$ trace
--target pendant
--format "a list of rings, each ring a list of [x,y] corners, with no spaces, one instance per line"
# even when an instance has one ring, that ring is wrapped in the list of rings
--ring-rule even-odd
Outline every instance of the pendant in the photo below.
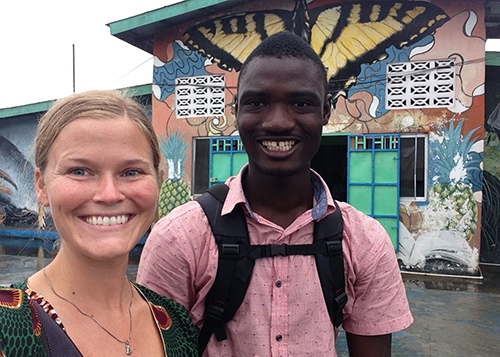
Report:
[[[130,346],[130,341],[128,340],[126,340],[125,343],[126,354],[129,355],[131,355],[132,354]]]

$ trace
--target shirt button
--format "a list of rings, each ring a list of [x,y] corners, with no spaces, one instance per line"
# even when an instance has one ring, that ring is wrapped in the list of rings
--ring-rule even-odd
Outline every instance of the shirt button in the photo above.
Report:
[[[276,286],[276,287],[280,288],[282,285],[282,283],[279,279],[278,282],[277,280],[275,284]]]
[[[282,342],[282,336],[283,335],[280,334],[276,335],[276,341],[280,342],[281,340]]]

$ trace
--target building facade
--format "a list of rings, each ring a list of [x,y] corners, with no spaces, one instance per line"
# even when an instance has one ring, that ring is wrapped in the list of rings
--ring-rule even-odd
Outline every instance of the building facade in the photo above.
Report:
[[[487,192],[489,211],[483,207],[483,176],[491,177],[485,170],[485,133],[490,147],[495,145],[493,131],[485,132],[485,9],[481,2],[441,0],[425,1],[371,1],[349,2],[326,0],[215,0],[207,1],[187,0],[183,2],[109,24],[112,35],[153,54],[155,61],[152,69],[151,108],[153,125],[159,137],[163,156],[159,216],[163,216],[174,208],[234,174],[246,163],[247,157],[239,139],[233,107],[239,69],[248,54],[265,37],[280,31],[292,31],[304,37],[318,54],[328,70],[329,90],[335,98],[335,108],[328,124],[324,127],[322,143],[312,165],[324,178],[335,198],[346,201],[380,221],[391,237],[403,271],[479,276],[480,251],[494,240],[481,238],[482,227],[499,226],[494,208],[499,196]],[[38,224],[36,199],[32,191],[32,162],[31,145],[37,119],[49,104],[32,110],[27,116],[13,108],[0,110],[1,131],[0,136],[0,203],[17,214],[7,212],[0,235],[34,233]]]
[[[252,49],[265,37],[280,31],[292,31],[304,37],[320,56],[328,71],[329,88],[336,100],[335,109],[324,131],[321,148],[313,162],[313,168],[322,174],[336,198],[347,201],[380,221],[390,234],[403,270],[473,276],[478,274],[481,232],[482,176],[484,126],[485,38],[484,6],[481,2],[437,0],[428,2],[367,1],[355,2],[320,0],[212,1],[208,4],[190,0],[110,24],[111,34],[154,54],[153,83],[153,123],[161,139],[165,164],[160,204],[160,216],[238,171],[246,159],[238,135],[233,107],[239,68]]]

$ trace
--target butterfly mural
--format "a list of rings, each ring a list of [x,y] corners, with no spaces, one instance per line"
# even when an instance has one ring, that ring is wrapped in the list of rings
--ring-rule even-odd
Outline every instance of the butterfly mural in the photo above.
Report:
[[[266,38],[277,32],[290,31],[304,38],[319,56],[327,69],[330,91],[336,99],[340,95],[346,95],[346,90],[355,83],[362,64],[375,62],[382,59],[387,55],[385,50],[392,45],[398,48],[411,45],[431,34],[449,18],[442,9],[428,2],[422,1],[387,1],[371,2],[365,1],[353,3],[331,4],[309,9],[306,0],[298,0],[293,11],[281,10],[258,11],[220,17],[196,25],[188,29],[184,34],[187,38],[186,43],[189,48],[200,52],[217,63],[220,68],[239,71],[242,64],[254,48]]]

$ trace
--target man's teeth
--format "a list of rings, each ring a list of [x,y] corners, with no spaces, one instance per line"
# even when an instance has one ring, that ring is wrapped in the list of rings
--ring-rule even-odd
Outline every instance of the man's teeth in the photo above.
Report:
[[[275,151],[286,151],[291,150],[291,149],[294,145],[295,141],[263,141],[262,143],[268,150]]]
[[[111,217],[105,216],[96,216],[88,217],[86,218],[86,222],[93,225],[105,225],[107,226],[112,225],[123,224],[127,222],[129,218],[128,215],[122,215],[118,216],[109,216]]]

